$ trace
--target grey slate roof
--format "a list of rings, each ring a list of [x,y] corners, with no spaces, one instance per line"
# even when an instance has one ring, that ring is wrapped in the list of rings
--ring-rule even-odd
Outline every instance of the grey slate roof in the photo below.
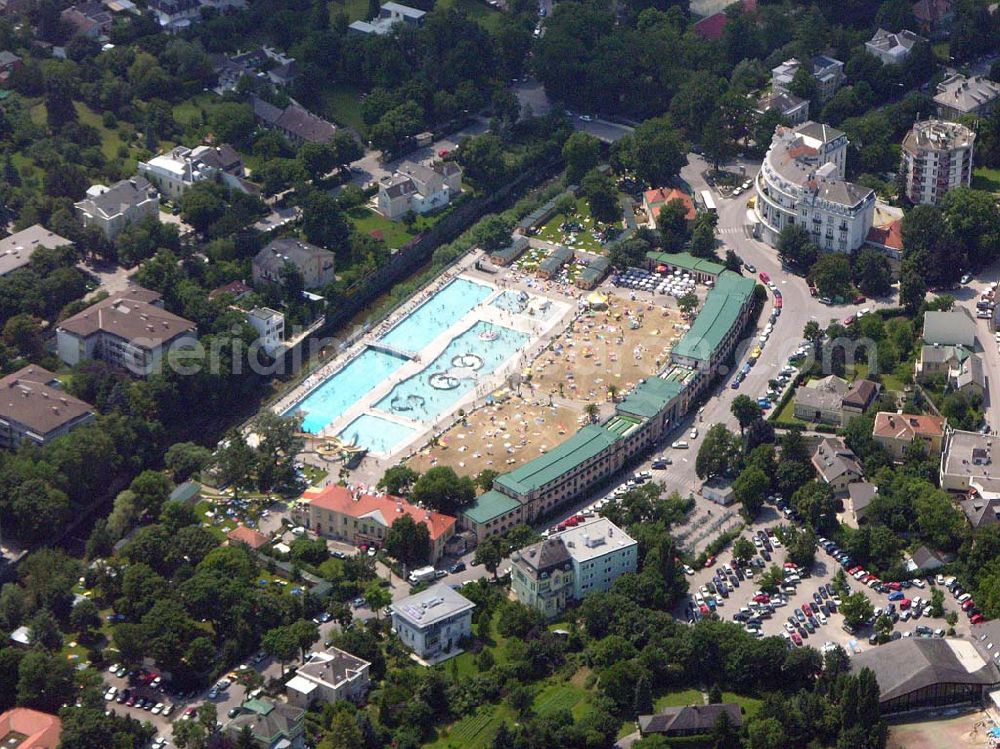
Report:
[[[706,733],[712,730],[720,716],[725,714],[733,726],[739,728],[742,724],[743,718],[740,706],[734,703],[725,703],[721,704],[697,705],[678,707],[669,707],[657,714],[638,716],[639,731],[643,736],[655,733]]]

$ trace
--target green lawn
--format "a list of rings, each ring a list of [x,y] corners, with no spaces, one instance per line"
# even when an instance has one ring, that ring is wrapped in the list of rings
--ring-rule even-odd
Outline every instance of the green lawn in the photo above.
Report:
[[[560,213],[555,215],[539,230],[538,239],[556,244],[569,246],[576,249],[598,253],[602,252],[602,245],[589,231],[596,224],[591,216],[589,205],[585,198],[581,197],[577,199],[576,215],[568,216]],[[584,231],[577,233],[575,242],[571,244],[567,243],[571,236],[560,229],[561,225],[568,221],[583,224]]]
[[[880,377],[883,388],[890,391],[902,392],[904,389],[904,383],[895,374],[887,373],[883,373]],[[868,365],[864,363],[858,363],[854,365],[849,365],[845,367],[845,377],[850,380],[861,379],[866,378],[868,374]]]
[[[366,128],[361,113],[360,89],[348,84],[337,84],[322,92],[321,96],[323,113],[337,124],[363,133]]]
[[[1000,192],[1000,169],[993,169],[985,167],[974,168],[971,186],[975,189],[993,192]]]
[[[478,0],[438,0],[435,6],[435,10],[441,8],[448,9],[454,7],[464,11],[470,19],[474,20],[489,31],[495,31],[502,16],[501,12]]]
[[[121,138],[118,130],[105,127],[103,123],[102,117],[81,102],[73,102],[80,122],[95,128],[101,135],[101,150],[105,157],[111,160],[117,159],[120,147],[125,144]]]
[[[213,92],[204,92],[182,102],[173,108],[174,119],[185,128],[193,124],[197,127],[201,123],[203,114],[209,115],[223,100]]]
[[[380,232],[388,247],[394,249],[401,247],[413,238],[416,234],[408,230],[402,221],[392,221],[378,214],[366,207],[361,206],[348,212],[348,218],[360,234],[370,234],[375,231]],[[424,218],[420,217],[414,226],[417,231],[428,223]]]
[[[536,696],[534,704],[534,711],[540,716],[545,716],[566,709],[570,710],[575,717],[579,717],[578,712],[585,712],[589,706],[589,692],[582,687],[569,683],[550,685],[541,690]]]
[[[704,697],[701,691],[694,689],[687,689],[670,692],[659,697],[654,702],[654,713],[659,711],[666,707],[673,707],[704,704]]]
[[[762,705],[762,700],[737,694],[730,692],[723,692],[721,700],[725,703],[736,703],[740,705],[745,715],[745,718],[753,717],[760,709]]]
[[[932,45],[932,50],[936,58],[941,62],[945,63],[949,62],[950,56],[950,44],[946,41],[939,42]]]
[[[369,4],[368,0],[335,0],[329,4],[329,8],[332,22],[341,13],[345,13],[349,23],[358,20],[362,20],[368,17]]]
[[[806,422],[802,421],[794,416],[794,396],[778,411],[772,416],[772,420],[783,422],[806,425]]]
[[[481,707],[473,714],[465,717],[443,730],[436,741],[426,745],[427,749],[484,749],[490,745],[495,734],[502,722],[514,720],[514,712],[505,704],[496,705],[488,704]]]

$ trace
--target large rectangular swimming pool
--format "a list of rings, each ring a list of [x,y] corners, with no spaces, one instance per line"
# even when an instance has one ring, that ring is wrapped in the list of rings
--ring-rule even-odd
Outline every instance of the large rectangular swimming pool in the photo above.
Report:
[[[412,428],[381,417],[366,413],[354,420],[337,435],[346,442],[367,448],[370,452],[384,454],[390,453],[399,445],[416,434],[416,430]]]
[[[390,346],[409,352],[419,352],[439,335],[453,325],[492,293],[493,288],[462,278],[456,278],[438,291],[386,333],[380,340]]]
[[[453,406],[455,402],[476,386],[478,379],[491,374],[527,343],[530,338],[528,334],[488,322],[478,321],[467,330],[453,339],[437,358],[419,372],[396,385],[390,393],[375,405],[378,410],[425,422],[432,422]]]
[[[398,370],[407,360],[397,356],[369,348],[365,350],[326,380],[287,413],[305,412],[303,429],[310,433],[317,433],[336,419],[380,382]]]

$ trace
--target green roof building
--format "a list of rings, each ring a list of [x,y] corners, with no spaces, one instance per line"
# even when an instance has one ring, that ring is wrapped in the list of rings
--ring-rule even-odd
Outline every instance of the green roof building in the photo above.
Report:
[[[605,479],[622,465],[619,457],[620,437],[602,426],[586,425],[570,438],[547,453],[497,478],[494,483],[494,489],[516,499],[526,506],[524,520],[530,521]]]
[[[610,260],[605,257],[597,257],[591,261],[581,272],[574,282],[577,287],[589,290],[599,285],[606,275],[610,267]]]
[[[667,253],[651,251],[646,254],[650,269],[654,269],[658,265],[666,266],[669,272],[676,270],[690,273],[698,282],[715,281],[725,270],[725,266],[717,262],[695,257],[688,253]]]
[[[658,377],[650,377],[639,383],[630,394],[623,399],[616,407],[617,414],[630,416],[639,419],[653,419],[662,414],[681,393],[683,389],[680,383],[675,380],[669,380]]]
[[[529,244],[527,237],[523,236],[516,236],[512,240],[505,248],[487,253],[489,260],[493,263],[500,266],[507,266],[519,257],[528,248]]]
[[[461,511],[460,520],[463,529],[474,531],[479,541],[493,535],[505,533],[522,521],[522,504],[517,499],[492,489],[477,497],[468,507]]]
[[[574,258],[574,252],[571,248],[560,246],[552,250],[539,264],[536,273],[540,278],[549,279],[555,275],[568,263]]]
[[[755,281],[725,270],[718,278],[714,289],[710,291],[702,308],[690,329],[671,351],[671,359],[682,366],[694,368],[705,374],[714,375],[718,364],[731,352],[751,310]]]
[[[298,749],[304,746],[304,717],[306,711],[301,708],[268,699],[252,699],[242,704],[240,711],[226,726],[226,732],[234,742],[245,727],[249,727],[256,746],[260,749]]]

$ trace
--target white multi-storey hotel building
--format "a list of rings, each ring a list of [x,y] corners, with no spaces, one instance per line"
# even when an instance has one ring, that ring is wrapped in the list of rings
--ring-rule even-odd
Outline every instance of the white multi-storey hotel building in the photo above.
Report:
[[[848,140],[845,133],[826,125],[808,121],[794,127],[778,127],[756,180],[756,197],[754,211],[762,240],[774,246],[783,228],[797,223],[809,231],[815,244],[823,251],[851,252],[861,246],[872,226],[876,196],[873,190],[848,182],[844,178]]]
[[[959,123],[936,120],[927,120],[915,124],[904,139],[902,145],[901,167],[907,197],[915,204],[937,204],[950,189],[971,185],[974,144],[976,133]]]

